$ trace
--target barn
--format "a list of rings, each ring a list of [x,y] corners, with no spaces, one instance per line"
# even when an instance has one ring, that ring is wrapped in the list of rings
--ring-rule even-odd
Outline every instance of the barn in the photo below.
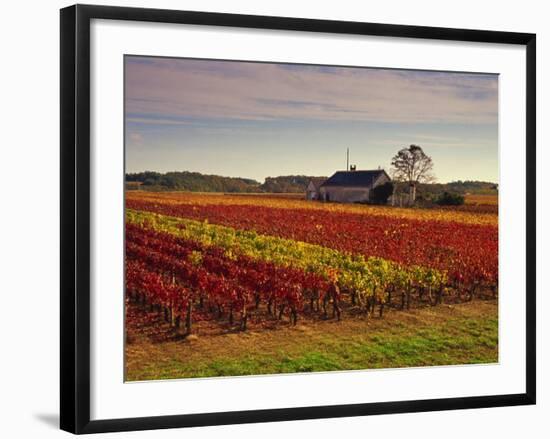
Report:
[[[306,189],[306,199],[309,200],[318,200],[319,198],[319,192],[321,185],[328,179],[325,177],[312,177],[309,182]]]
[[[340,202],[344,203],[365,202],[370,201],[372,189],[392,180],[384,170],[352,170],[350,171],[338,171],[320,185],[318,199],[322,201]]]

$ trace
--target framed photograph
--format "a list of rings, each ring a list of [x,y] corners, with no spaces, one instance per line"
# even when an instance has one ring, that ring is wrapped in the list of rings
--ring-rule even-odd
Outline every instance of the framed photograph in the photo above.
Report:
[[[165,10],[76,5],[61,10],[61,428],[73,434],[535,404],[535,34]]]

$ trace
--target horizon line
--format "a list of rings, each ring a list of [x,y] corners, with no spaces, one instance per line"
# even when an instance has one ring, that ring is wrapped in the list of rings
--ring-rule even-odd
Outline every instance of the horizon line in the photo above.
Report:
[[[217,177],[239,179],[255,181],[262,185],[262,182],[253,178],[240,176],[236,177],[217,174],[209,174],[197,171],[185,170],[175,170],[162,172],[153,170],[129,171],[125,170],[125,179],[128,174],[137,174],[149,172],[156,173],[163,175],[170,173],[183,173],[185,172],[194,173],[206,176],[213,176]],[[437,181],[429,183],[419,183],[422,184],[447,184],[461,182],[474,182],[487,183],[497,185],[499,185],[499,182],[471,179],[458,179],[443,182]],[[304,177],[313,178],[324,177],[328,178],[331,176],[324,176],[301,174],[280,174],[280,175],[264,177],[264,183],[268,178],[291,177]],[[355,171],[340,169],[342,170],[335,170],[333,174],[337,172],[349,172],[372,171],[385,171],[391,179],[391,175],[383,168],[378,169],[358,169]]]

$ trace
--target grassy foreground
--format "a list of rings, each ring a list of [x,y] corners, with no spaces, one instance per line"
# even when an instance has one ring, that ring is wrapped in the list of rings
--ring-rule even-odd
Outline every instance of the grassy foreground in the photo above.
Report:
[[[126,346],[126,381],[200,377],[227,376],[303,372],[462,364],[493,363],[498,361],[498,301],[476,301],[468,303],[424,308],[407,311],[391,311],[382,319],[375,318],[368,320],[359,316],[340,321],[307,321],[298,326],[280,325],[275,329],[262,329],[240,332],[212,333],[207,326],[198,328],[198,336],[185,340],[175,340],[166,328],[159,330],[159,322],[152,321],[150,315],[140,319],[128,319],[128,342]]]

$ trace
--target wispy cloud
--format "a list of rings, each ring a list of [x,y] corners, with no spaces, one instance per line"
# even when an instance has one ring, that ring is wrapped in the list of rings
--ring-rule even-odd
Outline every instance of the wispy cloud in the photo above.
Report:
[[[186,124],[186,119],[263,120],[285,120],[354,121],[394,123],[494,124],[497,119],[498,76],[490,75],[347,68],[197,60],[129,57],[126,61],[126,100],[127,121],[156,124]]]

